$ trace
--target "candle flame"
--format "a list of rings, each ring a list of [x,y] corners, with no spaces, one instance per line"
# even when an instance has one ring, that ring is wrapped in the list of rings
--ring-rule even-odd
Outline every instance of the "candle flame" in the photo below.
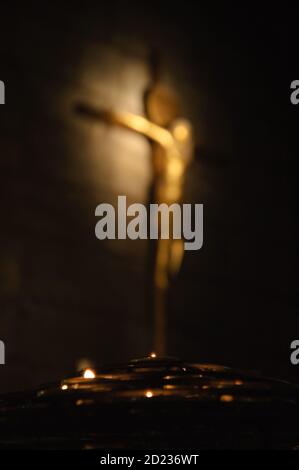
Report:
[[[85,370],[83,375],[84,379],[93,379],[97,376],[96,375],[94,371],[90,369],[87,369]]]

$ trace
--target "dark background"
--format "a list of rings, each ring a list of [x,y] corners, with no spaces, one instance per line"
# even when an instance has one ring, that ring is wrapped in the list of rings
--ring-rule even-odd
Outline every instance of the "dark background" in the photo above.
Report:
[[[78,98],[92,100],[96,79],[104,83],[103,98],[109,100],[109,87],[113,87],[112,104],[128,90],[140,92],[142,73],[150,75],[148,63],[152,50],[159,56],[161,81],[171,84],[182,97],[182,114],[193,122],[196,140],[196,158],[187,177],[186,200],[204,204],[204,249],[187,253],[181,271],[172,288],[169,309],[169,354],[189,360],[218,363],[299,381],[298,369],[290,364],[290,343],[299,336],[298,310],[295,305],[297,240],[295,222],[297,137],[299,108],[290,104],[290,83],[298,78],[298,11],[285,6],[205,8],[200,2],[131,2],[115,0],[83,3],[80,7],[71,2],[16,6],[1,11],[0,47],[0,79],[6,83],[6,104],[0,107],[0,199],[1,221],[0,244],[0,337],[6,344],[6,365],[0,368],[0,391],[18,389],[58,378],[72,371],[82,357],[98,363],[121,361],[147,354],[151,349],[150,321],[146,307],[146,246],[121,245],[116,248],[96,240],[94,233],[96,204],[108,201],[118,193],[118,181],[109,167],[110,155],[117,152],[125,135],[111,136],[100,135],[95,149],[89,142],[97,142],[96,126],[82,121],[72,110]],[[121,176],[124,182],[139,176],[134,166]],[[126,74],[123,64],[133,62],[140,65]],[[97,158],[105,173],[93,173]],[[124,193],[120,182],[119,195]]]

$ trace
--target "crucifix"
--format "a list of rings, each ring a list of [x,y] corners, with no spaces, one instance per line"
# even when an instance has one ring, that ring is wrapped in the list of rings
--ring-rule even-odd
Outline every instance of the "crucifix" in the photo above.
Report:
[[[151,158],[153,171],[152,202],[159,205],[164,203],[169,206],[182,203],[184,183],[187,169],[193,157],[193,147],[192,128],[189,121],[178,117],[177,97],[171,89],[156,82],[145,94],[145,116],[108,109],[99,109],[87,104],[80,104],[76,105],[76,111],[89,118],[124,128],[142,135],[150,141],[152,152]],[[180,239],[174,239],[171,235],[173,230],[169,230],[170,238],[163,239],[160,235],[156,241],[153,252],[152,289],[152,315],[154,327],[153,349],[158,356],[165,356],[167,351],[167,296],[171,280],[180,268],[184,252],[184,241]]]

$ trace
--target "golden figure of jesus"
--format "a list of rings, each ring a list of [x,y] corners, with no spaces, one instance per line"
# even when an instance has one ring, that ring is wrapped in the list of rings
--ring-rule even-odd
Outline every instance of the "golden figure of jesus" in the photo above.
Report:
[[[95,119],[131,130],[148,138],[152,145],[153,185],[153,203],[170,205],[182,203],[184,181],[187,168],[192,159],[193,153],[193,144],[191,124],[187,120],[173,117],[171,99],[165,100],[168,90],[155,87],[147,96],[147,117],[137,115],[125,112],[120,112],[113,110],[96,109],[86,105],[78,105],[77,111]],[[153,276],[153,290],[154,350],[157,355],[162,356],[166,355],[166,304],[167,294],[171,278],[179,269],[182,261],[184,250],[184,241],[180,239],[174,239],[172,233],[172,227],[169,227],[169,238],[158,237],[155,248]]]

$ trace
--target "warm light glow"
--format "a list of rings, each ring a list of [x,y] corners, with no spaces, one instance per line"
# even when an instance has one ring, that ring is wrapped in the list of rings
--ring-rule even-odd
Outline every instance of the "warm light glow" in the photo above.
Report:
[[[153,397],[153,393],[151,391],[147,391],[145,395],[147,398],[152,398]]]
[[[150,357],[154,359],[155,358],[157,357],[156,353],[152,353],[151,352]]]
[[[232,402],[234,399],[235,398],[231,395],[221,395],[220,400],[220,401],[225,402]]]
[[[174,385],[165,385],[162,387],[166,390],[172,390],[176,389],[176,386]]]
[[[68,388],[68,386],[64,384],[64,385],[61,386],[62,391],[63,390],[67,390]]]
[[[190,135],[190,130],[186,122],[180,122],[174,127],[173,132],[174,137],[179,141],[184,141],[188,139]]]
[[[242,386],[243,385],[243,381],[239,380],[236,380],[235,383],[235,385]]]
[[[85,370],[83,375],[84,379],[94,379],[95,377],[96,376],[94,371],[90,369],[87,369]]]

